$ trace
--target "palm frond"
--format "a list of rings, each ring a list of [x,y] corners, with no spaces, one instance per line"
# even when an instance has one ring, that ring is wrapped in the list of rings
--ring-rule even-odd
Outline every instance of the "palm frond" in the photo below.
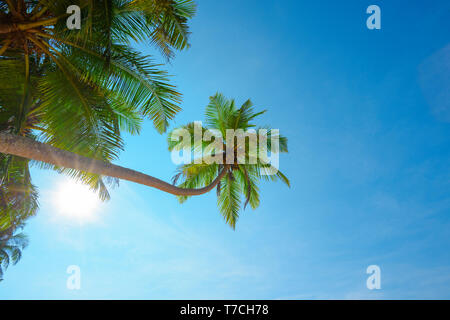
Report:
[[[238,181],[234,178],[233,174],[227,175],[221,180],[221,191],[218,197],[217,202],[220,210],[225,220],[228,225],[235,229],[236,223],[239,217],[240,205],[241,201],[240,194],[241,189]]]

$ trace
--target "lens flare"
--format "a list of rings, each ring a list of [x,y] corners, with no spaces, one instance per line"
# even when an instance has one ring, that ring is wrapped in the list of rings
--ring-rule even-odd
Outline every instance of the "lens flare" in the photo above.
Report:
[[[61,183],[55,193],[54,204],[56,213],[61,216],[82,222],[90,221],[96,219],[94,214],[101,202],[96,193],[91,190],[86,185],[73,181],[69,180]]]

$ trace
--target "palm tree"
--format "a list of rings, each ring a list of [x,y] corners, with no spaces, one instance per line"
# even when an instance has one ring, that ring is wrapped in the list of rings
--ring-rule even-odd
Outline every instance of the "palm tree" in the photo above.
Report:
[[[251,121],[267,111],[255,112],[252,103],[249,99],[238,109],[235,105],[235,101],[227,99],[220,93],[210,97],[210,102],[206,109],[206,127],[202,126],[203,131],[217,132],[220,138],[219,142],[222,146],[217,150],[211,150],[209,142],[200,143],[196,146],[191,140],[178,142],[173,140],[169,133],[169,151],[175,151],[190,146],[193,153],[202,155],[201,161],[192,161],[188,164],[181,165],[173,180],[175,185],[180,179],[184,180],[177,186],[184,188],[201,188],[207,186],[217,188],[217,204],[226,222],[234,229],[237,221],[242,204],[241,195],[245,199],[244,210],[249,203],[253,210],[259,206],[260,200],[258,184],[261,179],[275,181],[279,179],[290,187],[290,182],[282,172],[273,168],[270,164],[264,161],[259,157],[261,144],[259,140],[262,139],[267,142],[265,151],[276,152],[271,145],[272,138],[277,138],[279,142],[279,152],[288,152],[287,139],[269,129],[257,128],[255,132],[265,129],[263,135],[255,135],[255,149],[252,150],[249,139],[245,140],[245,145],[241,146],[232,139],[224,139],[228,135],[227,130],[232,129],[234,133],[240,130],[245,132],[256,127]],[[195,123],[190,123],[174,130],[184,129],[194,138]],[[188,196],[178,196],[181,203],[187,200]],[[227,160],[227,154],[232,154],[231,161]],[[218,158],[222,161],[213,161],[212,157]],[[233,141],[230,146],[226,144]]]

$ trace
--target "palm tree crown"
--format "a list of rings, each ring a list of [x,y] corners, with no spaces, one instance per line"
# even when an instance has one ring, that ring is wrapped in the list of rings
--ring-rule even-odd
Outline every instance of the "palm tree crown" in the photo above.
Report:
[[[219,140],[222,145],[221,151],[211,150],[210,143],[204,142],[197,144],[191,144],[192,140],[184,141],[178,141],[172,138],[172,134],[180,129],[186,130],[194,138],[195,122],[189,124],[176,129],[169,134],[169,151],[178,151],[186,147],[187,142],[193,153],[207,155],[202,157],[201,161],[194,161],[180,166],[173,180],[175,185],[181,180],[178,186],[182,188],[200,188],[211,184],[220,174],[221,178],[216,185],[217,191],[217,201],[219,209],[227,223],[234,229],[238,219],[243,200],[245,199],[243,206],[245,210],[248,203],[255,210],[260,203],[259,189],[258,185],[261,180],[275,181],[279,179],[289,186],[289,181],[281,171],[274,170],[272,175],[270,171],[274,169],[270,164],[261,160],[257,155],[260,151],[261,146],[259,140],[267,141],[266,148],[268,152],[277,152],[272,150],[270,141],[275,137],[279,142],[279,152],[288,152],[287,139],[274,131],[259,127],[256,131],[263,129],[264,136],[257,135],[257,150],[251,150],[249,140],[245,140],[245,145],[242,149],[243,157],[248,161],[238,161],[238,144],[228,145],[224,139]],[[266,111],[256,112],[250,100],[246,101],[240,108],[236,107],[234,100],[230,100],[218,93],[210,98],[210,102],[206,108],[206,126],[202,126],[203,133],[207,131],[217,132],[220,137],[227,137],[227,129],[235,132],[240,129],[246,131],[257,126],[252,121]],[[222,161],[213,162],[208,157],[217,156],[218,151],[222,153],[219,157]],[[178,196],[180,202],[184,202],[189,196]],[[230,164],[226,159],[231,152],[232,160]]]

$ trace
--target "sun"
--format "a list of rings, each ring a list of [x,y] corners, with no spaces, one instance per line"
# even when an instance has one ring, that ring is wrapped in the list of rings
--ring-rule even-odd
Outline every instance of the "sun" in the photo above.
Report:
[[[82,222],[84,222],[95,219],[94,213],[98,208],[101,202],[99,199],[97,194],[81,183],[70,180],[66,180],[59,184],[54,197],[54,205],[57,214],[68,218]]]

